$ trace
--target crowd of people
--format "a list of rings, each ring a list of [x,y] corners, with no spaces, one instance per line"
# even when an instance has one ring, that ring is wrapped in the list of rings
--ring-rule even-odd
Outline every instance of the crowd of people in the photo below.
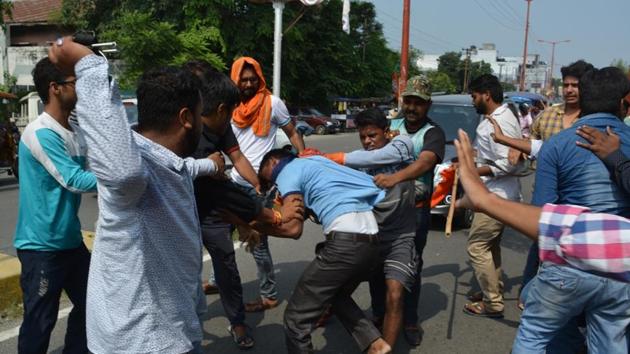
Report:
[[[378,109],[368,109],[355,116],[362,150],[324,153],[305,146],[281,99],[270,94],[259,62],[247,56],[234,61],[229,77],[202,61],[149,70],[140,77],[137,88],[138,124],[130,127],[107,61],[68,37],[59,39],[32,72],[45,111],[25,129],[20,145],[20,206],[14,244],[22,266],[21,285],[24,296],[24,317],[18,340],[18,353],[46,353],[64,290],[74,306],[68,318],[64,353],[199,353],[213,349],[202,347],[202,315],[206,309],[206,294],[218,291],[235,345],[244,350],[255,346],[253,331],[246,323],[246,313],[274,309],[279,301],[268,237],[299,239],[306,219],[320,223],[325,237],[296,284],[284,313],[284,337],[288,353],[313,353],[311,332],[334,314],[356,342],[359,350],[372,354],[391,352],[401,332],[412,347],[423,341],[418,317],[424,249],[427,243],[435,166],[443,162],[446,142],[443,130],[430,119],[431,82],[423,75],[411,78],[402,94],[402,115],[389,121]],[[622,120],[630,113],[630,81],[616,68],[597,69],[582,60],[562,69],[564,104],[546,108],[537,115],[525,106],[520,121],[504,101],[500,81],[493,75],[478,76],[470,85],[472,103],[482,116],[474,142],[461,130],[455,144],[459,158],[454,163],[465,193],[456,206],[475,210],[466,248],[481,292],[471,292],[463,311],[469,316],[502,318],[504,309],[500,243],[506,225],[534,240],[524,272],[521,320],[512,353],[579,353],[587,347],[589,353],[628,353],[630,346],[630,129]],[[234,228],[251,251],[258,270],[259,298],[245,303],[232,237]],[[84,246],[78,214],[82,193],[98,191],[99,216],[92,252]],[[522,203],[519,173],[525,159],[536,160],[536,178],[532,205]],[[350,296],[361,282],[369,281],[372,315],[370,319]],[[272,149],[278,128],[288,135],[294,150]],[[214,280],[202,281],[204,246],[212,258]],[[226,176],[224,155],[232,161],[233,169]]]

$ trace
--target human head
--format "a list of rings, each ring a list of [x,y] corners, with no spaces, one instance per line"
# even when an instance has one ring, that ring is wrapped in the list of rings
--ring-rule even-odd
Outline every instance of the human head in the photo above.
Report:
[[[33,80],[38,94],[44,105],[59,105],[59,108],[69,112],[74,109],[77,99],[75,88],[76,82],[76,77],[63,74],[50,60],[47,56],[36,64],[32,72]]]
[[[527,116],[527,114],[529,114],[530,109],[530,105],[526,103],[523,103],[519,105],[519,111],[523,117]]]
[[[193,153],[200,139],[202,126],[200,113],[202,108],[200,95],[201,83],[199,78],[189,71],[180,68],[168,67],[163,67],[145,72],[140,78],[137,90],[138,108],[138,131],[143,132],[152,132],[163,136],[167,136],[174,141],[178,148],[178,155],[187,156]]]
[[[370,108],[358,113],[354,119],[357,128],[359,133],[359,137],[362,145],[365,150],[372,150],[381,148],[387,144],[386,132],[388,131],[389,122],[383,113],[379,110],[375,108]]]
[[[479,114],[484,114],[486,115],[492,113],[491,109],[492,106],[499,105],[503,102],[503,89],[497,77],[489,74],[485,74],[480,76],[471,82],[470,87],[473,104]]]
[[[582,60],[579,60],[569,65],[561,68],[562,79],[563,81],[563,97],[566,104],[577,105],[580,99],[578,85],[581,77],[588,71],[594,69],[593,65]]]
[[[265,154],[261,162],[258,175],[259,179],[264,190],[268,190],[274,182],[272,177],[273,171],[280,161],[286,158],[296,157],[293,153],[285,149],[274,149]]]
[[[241,57],[233,63],[230,76],[241,92],[242,101],[249,101],[257,93],[266,90],[266,84],[260,64],[254,59],[250,57]]]
[[[587,72],[581,77],[579,82],[580,100],[580,115],[583,116],[595,113],[610,113],[620,118],[624,117],[626,112],[621,112],[625,107],[623,102],[625,97],[630,91],[630,83],[628,79],[620,69],[615,67],[608,67],[601,69],[594,69]]]
[[[204,61],[188,61],[183,67],[192,72],[200,78],[202,86],[201,92],[203,108],[201,114],[203,122],[210,130],[219,134],[223,134],[229,126],[229,124],[233,111],[241,101],[239,90],[230,78],[214,69],[210,64]]]
[[[425,121],[432,102],[431,99],[431,85],[427,77],[423,75],[419,75],[411,78],[408,81],[405,89],[401,95],[403,98],[403,103],[402,108],[406,122],[413,125],[420,125]]]

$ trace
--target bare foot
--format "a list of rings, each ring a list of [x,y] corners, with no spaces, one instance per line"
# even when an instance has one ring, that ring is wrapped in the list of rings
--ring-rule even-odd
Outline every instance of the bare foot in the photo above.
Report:
[[[368,350],[368,354],[387,354],[391,353],[391,347],[384,339],[380,338],[378,338],[378,339],[371,343],[371,344]]]

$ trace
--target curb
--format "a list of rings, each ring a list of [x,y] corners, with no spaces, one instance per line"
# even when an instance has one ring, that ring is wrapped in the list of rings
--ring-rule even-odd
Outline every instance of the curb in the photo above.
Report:
[[[12,256],[0,253],[0,295],[0,313],[4,313],[8,309],[13,306],[22,304],[22,293],[20,283],[21,265],[17,257]],[[95,232],[87,231],[82,231],[84,243],[89,250],[92,249]]]

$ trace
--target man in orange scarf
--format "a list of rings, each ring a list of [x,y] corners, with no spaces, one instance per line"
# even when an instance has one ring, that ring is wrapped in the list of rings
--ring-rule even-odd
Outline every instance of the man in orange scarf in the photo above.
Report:
[[[248,57],[241,57],[234,62],[231,69],[231,78],[240,89],[242,102],[233,112],[232,121],[232,128],[240,146],[242,152],[251,163],[256,172],[258,172],[262,158],[268,152],[274,148],[278,127],[285,132],[295,149],[300,153],[304,150],[304,143],[289,115],[287,108],[280,98],[272,95],[267,88],[260,64],[255,59]],[[257,265],[260,284],[260,299],[245,304],[245,310],[249,312],[263,311],[277,306],[278,303],[273,264],[266,236],[261,236],[261,242],[253,251],[254,258]],[[261,192],[248,183],[236,170],[232,168],[231,179],[249,193],[254,195]]]

